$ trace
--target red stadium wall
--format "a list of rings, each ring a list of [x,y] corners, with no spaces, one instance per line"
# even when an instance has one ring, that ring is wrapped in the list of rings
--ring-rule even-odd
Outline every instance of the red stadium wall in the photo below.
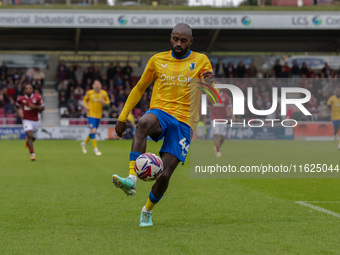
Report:
[[[302,136],[333,136],[333,126],[331,122],[323,123],[325,122],[319,123],[315,122],[317,123],[313,123],[299,124],[295,127],[294,128],[294,135],[295,137]]]
[[[271,4],[274,6],[297,6],[297,4],[298,0],[272,0]],[[314,0],[303,0],[303,5],[305,6],[312,5],[314,4]]]

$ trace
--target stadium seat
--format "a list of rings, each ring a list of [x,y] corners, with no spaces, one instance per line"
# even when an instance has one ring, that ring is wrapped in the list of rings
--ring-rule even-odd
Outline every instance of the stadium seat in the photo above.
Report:
[[[81,125],[86,125],[88,123],[84,120],[80,120],[79,122],[78,120],[78,124]]]
[[[70,123],[70,125],[77,125],[77,121],[71,120]]]
[[[0,119],[0,125],[4,125],[4,120],[2,119]]]
[[[0,113],[0,117],[5,117],[5,113]]]
[[[106,121],[102,121],[101,124],[106,125],[108,125],[109,121],[105,120]]]
[[[8,114],[7,117],[8,118],[14,118],[16,117],[12,114]]]
[[[0,114],[5,114],[4,108],[0,108]]]
[[[15,120],[11,119],[7,120],[6,124],[9,125],[14,125],[15,124]]]

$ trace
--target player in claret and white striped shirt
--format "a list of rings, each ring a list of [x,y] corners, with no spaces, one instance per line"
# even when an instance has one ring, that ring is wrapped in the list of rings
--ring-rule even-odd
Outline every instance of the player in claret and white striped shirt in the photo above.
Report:
[[[39,120],[38,113],[45,109],[43,101],[40,95],[33,94],[33,89],[32,85],[26,85],[24,89],[24,96],[18,97],[15,108],[18,115],[22,118],[23,128],[27,135],[25,144],[25,148],[28,148],[31,156],[31,160],[34,161],[36,160],[33,147],[33,143],[36,137],[35,137],[39,127]]]

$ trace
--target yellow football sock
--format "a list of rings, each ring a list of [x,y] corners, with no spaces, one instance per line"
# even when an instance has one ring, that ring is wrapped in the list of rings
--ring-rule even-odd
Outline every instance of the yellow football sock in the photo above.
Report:
[[[129,175],[135,175],[136,177],[136,174],[134,170],[134,166],[135,162],[136,161],[132,160],[129,162]]]
[[[97,142],[95,138],[93,139],[91,139],[92,144],[94,149],[97,148]]]
[[[152,203],[148,197],[148,199],[146,203],[145,207],[148,211],[152,211],[156,205],[156,203]]]
[[[90,137],[88,135],[87,137],[84,141],[86,145],[90,140]]]

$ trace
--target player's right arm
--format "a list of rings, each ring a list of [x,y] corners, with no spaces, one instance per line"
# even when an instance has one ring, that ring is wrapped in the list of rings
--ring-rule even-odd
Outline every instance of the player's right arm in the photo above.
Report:
[[[23,111],[21,109],[21,102],[20,97],[19,97],[16,102],[15,107],[14,107],[17,114],[22,120],[24,116],[23,115]]]
[[[118,119],[118,121],[115,127],[117,135],[122,138],[126,129],[126,120],[128,116],[128,115],[141,99],[143,94],[146,89],[156,77],[155,66],[155,56],[153,56],[149,61],[140,79],[136,85],[131,91],[129,95],[122,111]]]

